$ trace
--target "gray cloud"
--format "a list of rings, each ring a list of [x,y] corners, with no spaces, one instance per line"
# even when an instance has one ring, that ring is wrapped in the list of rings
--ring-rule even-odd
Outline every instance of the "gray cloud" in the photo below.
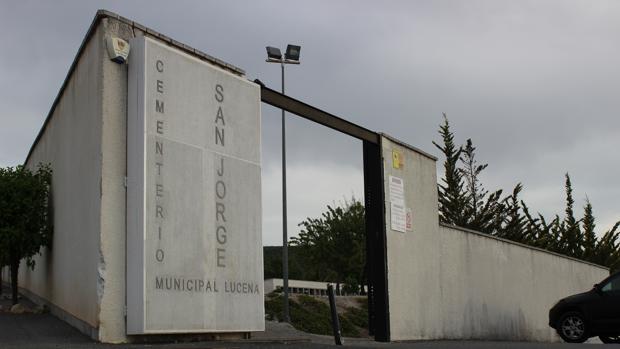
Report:
[[[509,191],[518,181],[525,184],[524,196],[532,209],[548,214],[563,211],[563,173],[571,172],[579,206],[587,193],[592,202],[601,228],[609,227],[620,215],[617,202],[620,192],[616,179],[620,171],[618,159],[620,112],[620,46],[617,39],[620,32],[620,4],[616,1],[399,1],[383,2],[357,1],[323,1],[301,2],[279,1],[178,1],[171,3],[156,1],[110,1],[0,2],[0,105],[0,167],[22,162],[57,92],[83,36],[97,8],[107,8],[245,69],[250,79],[259,78],[269,86],[279,90],[279,67],[264,62],[265,45],[302,44],[302,65],[287,68],[287,94],[369,128],[385,132],[437,155],[430,141],[438,139],[436,132],[443,111],[448,113],[459,143],[471,137],[478,147],[480,160],[490,164],[484,178],[488,188],[502,187]],[[289,163],[292,168],[313,164],[318,169],[329,169],[333,182],[345,184],[351,168],[361,168],[359,142],[289,116]],[[279,162],[279,111],[263,107],[265,176],[274,176]],[[265,187],[265,197],[278,197],[277,186]],[[306,189],[301,187],[290,192],[292,196],[302,197]],[[305,216],[301,209],[291,215]],[[343,194],[337,193],[332,200],[339,200]]]

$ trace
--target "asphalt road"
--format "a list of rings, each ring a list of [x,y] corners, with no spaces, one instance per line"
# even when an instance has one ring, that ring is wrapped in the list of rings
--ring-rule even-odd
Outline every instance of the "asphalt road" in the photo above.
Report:
[[[311,336],[305,339],[297,339],[288,343],[282,339],[275,342],[269,342],[266,338],[259,341],[211,342],[151,344],[108,345],[94,342],[67,324],[48,314],[29,314],[17,315],[5,313],[0,313],[0,349],[35,349],[62,348],[89,349],[108,348],[121,349],[138,348],[171,349],[198,348],[202,349],[211,348],[215,349],[234,348],[305,348],[309,349],[335,347],[329,337],[319,336]],[[456,341],[437,341],[394,343],[379,343],[370,341],[345,339],[345,347],[384,348],[449,349],[473,348],[488,349],[506,349],[529,348],[533,349],[554,348],[582,348],[590,344],[577,345],[573,344],[553,343],[496,342]]]
[[[145,344],[133,344],[113,345],[96,343],[66,323],[49,314],[34,314],[30,313],[18,315],[5,312],[10,305],[10,300],[0,298],[0,305],[4,305],[5,311],[0,313],[0,349],[46,349],[50,348],[85,349],[133,349],[142,348],[165,349],[193,349],[256,348],[334,348],[333,339],[328,336],[312,335],[295,330],[287,324],[267,323],[265,333],[257,334],[253,340],[183,343]],[[525,348],[532,349],[555,348],[578,348],[589,347],[592,343],[582,344],[507,342],[473,341],[430,341],[391,343],[380,343],[369,340],[359,339],[345,339],[345,347],[370,348],[462,349],[510,349]]]

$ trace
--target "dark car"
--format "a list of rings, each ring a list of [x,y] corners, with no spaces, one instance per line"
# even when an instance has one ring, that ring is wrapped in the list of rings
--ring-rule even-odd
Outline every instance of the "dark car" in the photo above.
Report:
[[[592,290],[564,298],[557,302],[549,311],[549,325],[557,331],[564,341],[574,343],[582,343],[591,337],[598,336],[605,343],[620,343],[620,272],[610,276],[598,284],[595,284]]]

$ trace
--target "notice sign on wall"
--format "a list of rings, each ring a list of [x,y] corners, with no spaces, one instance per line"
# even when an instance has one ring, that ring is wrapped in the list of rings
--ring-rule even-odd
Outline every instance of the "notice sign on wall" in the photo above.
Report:
[[[140,37],[132,40],[129,67],[128,103],[127,267],[127,334],[260,331],[264,329],[263,265],[261,227],[260,134],[260,90],[258,86],[238,76],[151,39]]]
[[[399,177],[389,176],[389,186],[390,208],[390,215],[391,229],[396,231],[405,232],[407,225],[407,220],[405,203],[404,186],[403,179]]]

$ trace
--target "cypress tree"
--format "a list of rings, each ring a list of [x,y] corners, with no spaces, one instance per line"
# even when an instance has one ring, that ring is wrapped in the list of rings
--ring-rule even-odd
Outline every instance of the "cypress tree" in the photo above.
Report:
[[[522,210],[519,198],[519,194],[522,190],[522,186],[519,182],[513,190],[513,192],[509,197],[505,199],[506,205],[506,216],[503,228],[498,231],[498,236],[515,241],[523,243],[532,244],[535,240],[527,233],[528,229],[528,218],[521,213]]]
[[[502,190],[498,190],[490,194],[483,186],[480,181],[479,177],[482,171],[488,167],[488,164],[479,164],[475,157],[475,149],[472,140],[468,139],[460,157],[463,167],[459,168],[466,184],[466,203],[465,214],[466,220],[464,227],[486,233],[491,234],[496,234],[501,228],[502,223],[504,219],[503,215],[504,207],[501,198]]]
[[[523,186],[519,183],[514,189],[511,196],[502,199],[502,189],[491,193],[485,190],[479,179],[481,173],[489,164],[479,164],[475,157],[475,148],[471,139],[467,140],[465,147],[455,145],[447,114],[443,113],[443,123],[438,131],[442,139],[442,145],[432,142],[445,156],[443,177],[438,185],[440,222],[480,231],[566,255],[587,260],[610,267],[612,271],[620,269],[620,221],[598,240],[595,233],[595,221],[591,204],[587,198],[583,218],[578,220],[574,216],[574,203],[572,185],[569,174],[565,173],[565,206],[563,219],[557,213],[549,223],[542,214],[532,215],[524,201],[518,199]]]
[[[454,136],[450,129],[449,122],[445,113],[443,115],[443,123],[440,127],[439,133],[442,139],[442,145],[432,142],[445,156],[444,167],[444,176],[442,179],[442,183],[438,184],[439,209],[440,221],[444,223],[465,227],[467,223],[466,209],[467,203],[467,195],[464,189],[464,182],[463,177],[457,166],[463,150],[460,146],[457,147],[454,142]]]
[[[556,214],[553,219],[546,228],[549,233],[547,241],[547,245],[546,249],[555,252],[567,255],[566,251],[568,250],[566,241],[564,237],[565,225],[564,221],[560,219],[559,215]]]
[[[595,219],[593,215],[593,211],[592,206],[588,198],[586,198],[586,204],[584,207],[584,215],[582,221],[584,241],[583,244],[583,252],[581,258],[585,260],[592,261],[595,255],[596,249],[597,239],[595,233]]]
[[[565,184],[566,198],[565,217],[563,223],[562,221],[561,253],[578,258],[582,257],[582,250],[583,238],[579,224],[580,222],[575,218],[573,209],[574,203],[572,195],[572,185],[570,177],[567,172],[565,175]]]
[[[612,229],[606,232],[597,243],[595,255],[593,261],[598,264],[606,266],[610,268],[613,273],[620,268],[620,252],[618,244],[618,240],[620,233],[618,229],[620,225],[620,221],[614,225]]]
[[[484,169],[488,167],[488,164],[479,165],[475,157],[476,146],[475,148],[471,139],[467,139],[465,148],[464,148],[460,159],[464,166],[465,167],[459,169],[464,178],[467,185],[467,192],[469,208],[470,208],[469,212],[472,216],[472,220],[475,221],[478,219],[480,209],[482,205],[482,200],[488,193],[488,191],[484,189],[480,183],[478,176]]]

